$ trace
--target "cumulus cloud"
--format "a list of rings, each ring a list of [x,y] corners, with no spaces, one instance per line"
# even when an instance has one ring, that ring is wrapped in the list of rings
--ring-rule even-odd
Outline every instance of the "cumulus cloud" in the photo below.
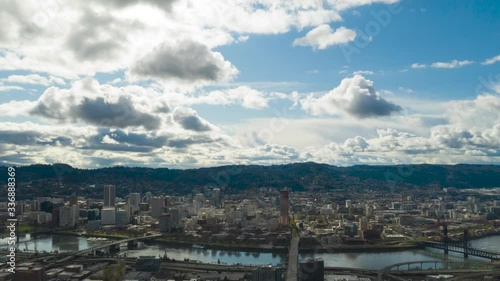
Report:
[[[127,32],[130,32],[130,26],[126,21],[107,14],[98,14],[90,10],[85,10],[79,20],[80,24],[70,33],[66,40],[66,45],[72,52],[76,59],[80,61],[94,61],[99,60],[110,61],[124,55],[126,50],[126,45],[122,43],[127,41]],[[122,28],[129,25],[128,29]]]
[[[485,94],[477,96],[474,100],[461,100],[451,101],[446,104],[446,111],[448,120],[452,124],[468,128],[473,128],[484,129],[493,127],[496,124],[500,123],[500,96]]]
[[[230,62],[224,60],[224,58],[220,53],[211,51],[207,46],[194,41],[185,41],[175,45],[162,45],[138,60],[131,66],[129,74],[132,79],[158,79],[168,81],[193,82],[220,82],[227,81],[234,77],[238,71]]]
[[[335,45],[345,44],[352,41],[356,38],[356,31],[347,28],[342,26],[338,28],[334,31],[328,24],[322,24],[311,30],[303,37],[295,39],[293,43],[294,46],[310,46],[314,49],[322,50]]]
[[[161,126],[162,120],[160,116],[154,115],[146,107],[143,100],[136,96],[105,85],[101,85],[95,80],[91,78],[87,78],[73,83],[72,87],[68,90],[64,90],[53,87],[46,90],[36,103],[30,112],[33,115],[39,116],[50,119],[54,119],[60,122],[83,122],[100,126],[125,128],[142,126],[150,130],[157,129]]]
[[[146,79],[187,78],[184,82],[190,82],[189,77],[203,78],[208,83],[215,78],[229,79],[235,75],[235,67],[212,51],[214,47],[244,41],[253,34],[275,34],[287,32],[293,28],[301,29],[309,27],[317,27],[343,20],[338,11],[349,7],[367,5],[373,3],[390,3],[395,2],[385,0],[357,1],[341,4],[337,2],[328,3],[319,1],[262,1],[258,0],[240,1],[217,0],[211,1],[142,0],[82,1],[39,3],[34,0],[28,0],[22,2],[9,0],[0,3],[0,40],[0,70],[24,70],[54,75],[70,79],[77,79],[82,76],[92,76],[96,73],[106,73],[125,70],[133,66],[145,72]],[[150,67],[136,65],[138,57],[149,58],[146,54],[158,55],[162,58],[169,58],[154,46],[162,46],[168,51],[180,51],[183,47],[199,54],[208,54],[207,64],[198,71],[172,69],[168,63],[166,69],[156,69],[161,71],[151,71]],[[194,46],[185,41],[199,42],[211,51]],[[215,70],[210,70],[213,61],[216,65]],[[336,41],[335,36],[328,40]]]
[[[387,116],[402,110],[401,107],[384,99],[376,92],[372,81],[366,79],[360,75],[356,75],[351,78],[346,78],[341,81],[340,85],[329,92],[319,97],[315,97],[310,95],[301,100],[302,109],[314,115],[340,115],[346,113],[355,117],[360,118]]]
[[[391,129],[377,129],[378,136],[373,138],[356,137],[347,139],[344,143],[331,143],[310,153],[313,160],[333,164],[349,163],[354,164],[382,164],[421,163],[460,163],[465,161],[471,163],[490,163],[495,161],[500,155],[498,148],[500,144],[500,123],[491,128],[482,132],[449,125],[441,125],[432,127],[430,136],[426,137]]]
[[[208,131],[212,130],[212,126],[208,122],[202,118],[192,109],[179,107],[174,110],[173,115],[173,120],[180,125],[185,129],[199,132]]]

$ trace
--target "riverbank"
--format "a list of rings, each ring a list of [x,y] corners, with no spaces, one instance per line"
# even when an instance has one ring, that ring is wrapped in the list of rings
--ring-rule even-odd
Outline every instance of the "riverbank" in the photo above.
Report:
[[[280,246],[273,246],[268,244],[262,245],[234,244],[210,243],[202,243],[198,241],[192,241],[172,240],[165,237],[147,239],[146,245],[152,242],[178,248],[185,247],[191,248],[193,244],[201,245],[204,249],[213,250],[242,251],[266,253],[288,253],[288,247]],[[415,243],[397,244],[393,245],[387,244],[357,245],[342,245],[314,247],[300,247],[298,252],[305,253],[317,252],[320,253],[343,253],[382,252],[389,252],[422,249],[423,247]],[[116,240],[130,238],[127,235],[91,233],[78,233],[66,231],[59,232],[55,232],[56,235],[65,235],[114,239]]]
[[[362,252],[371,253],[375,253],[403,251],[423,249],[426,248],[416,243],[411,244],[403,245],[339,245],[327,247],[303,248],[299,248],[299,253],[315,253],[313,252],[322,253],[364,253]]]

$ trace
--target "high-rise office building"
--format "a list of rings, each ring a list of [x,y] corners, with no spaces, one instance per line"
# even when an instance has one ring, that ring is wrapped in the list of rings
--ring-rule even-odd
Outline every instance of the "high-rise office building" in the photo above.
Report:
[[[254,269],[252,272],[252,281],[281,281],[283,280],[282,276],[282,272],[281,268],[277,267],[261,267]]]
[[[62,206],[59,210],[59,226],[68,227],[72,227],[76,225],[79,215],[79,207],[77,206]]]
[[[97,209],[92,209],[88,210],[87,215],[87,220],[89,221],[93,221],[100,220],[100,213],[99,209],[95,208]]]
[[[86,204],[87,210],[93,209],[92,208],[94,204],[94,200],[92,199],[88,199],[86,200]]]
[[[31,211],[33,212],[40,211],[40,201],[35,199],[35,200],[32,201],[31,206]]]
[[[104,207],[115,207],[116,197],[116,187],[113,185],[105,185],[104,188]]]
[[[102,225],[115,225],[116,223],[116,212],[115,208],[111,207],[106,207],[101,210],[101,221]]]
[[[140,202],[141,204],[141,197],[140,193],[130,193],[129,196],[129,204],[133,207],[137,207],[138,209]]]
[[[193,198],[193,206],[195,210],[196,213],[200,208],[204,207],[204,202],[205,204],[206,199],[205,195],[201,193],[197,193]]]
[[[167,213],[164,213],[159,216],[159,224],[160,232],[165,233],[171,232],[173,225],[172,215]]]
[[[310,259],[303,262],[300,262],[299,271],[299,280],[302,281],[324,281],[324,262],[322,259],[318,258],[319,259]]]
[[[160,214],[164,213],[165,201],[166,200],[162,197],[155,197],[153,198],[152,199],[151,212],[151,216],[154,218],[158,218]]]
[[[179,209],[174,207],[171,207],[167,209],[167,211],[172,217],[172,223],[174,228],[178,228],[179,227],[180,219],[180,214]]]
[[[220,207],[221,203],[221,192],[220,188],[214,188],[212,191],[212,195],[213,203],[215,207]]]
[[[289,224],[289,193],[288,189],[285,189],[280,191],[280,225],[284,226],[288,226]]]
[[[116,225],[127,225],[129,222],[128,216],[126,211],[124,210],[117,210],[115,213],[115,221]]]

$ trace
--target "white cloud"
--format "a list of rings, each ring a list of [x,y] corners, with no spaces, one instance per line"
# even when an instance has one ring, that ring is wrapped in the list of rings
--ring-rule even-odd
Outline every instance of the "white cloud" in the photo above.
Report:
[[[202,1],[197,0],[167,1],[153,0],[65,1],[51,8],[34,0],[21,1],[7,0],[0,3],[0,71],[8,71],[0,83],[0,91],[25,91],[33,85],[49,87],[34,101],[12,101],[0,103],[0,115],[12,120],[29,120],[33,122],[0,123],[0,161],[22,164],[64,162],[80,167],[95,167],[115,165],[141,165],[186,167],[231,164],[270,164],[312,160],[344,165],[360,163],[393,163],[414,162],[447,163],[467,162],[488,163],[500,161],[500,103],[496,95],[482,94],[475,99],[446,102],[399,97],[397,91],[386,100],[376,92],[372,82],[359,75],[342,80],[339,86],[327,93],[301,94],[296,91],[305,86],[295,82],[230,82],[238,73],[236,67],[219,53],[217,47],[246,41],[255,34],[278,34],[293,30],[304,31],[305,37],[294,40],[294,45],[307,46],[320,50],[353,41],[356,37],[356,31],[343,27],[334,30],[330,26],[342,20],[341,13],[356,14],[355,8],[376,3],[391,4],[398,0],[338,0],[316,1],[292,0],[224,0]],[[275,109],[275,103],[294,112],[290,116],[239,120],[230,124],[214,125],[189,106],[201,104],[234,105],[253,110],[264,110],[262,117]],[[414,63],[411,68],[457,68],[473,63],[467,60],[424,64]],[[98,72],[111,81],[102,85],[94,77]],[[301,109],[317,117],[296,118]],[[493,64],[500,60],[498,56],[484,60],[482,64]],[[359,70],[353,74],[372,75],[373,71]],[[44,16],[43,22],[32,22],[35,15]],[[290,93],[271,91],[284,87],[290,88]],[[218,88],[199,88],[213,83]],[[489,89],[499,88],[488,84]]]
[[[479,96],[472,100],[460,100],[447,102],[446,107],[446,112],[451,124],[466,128],[470,128],[485,129],[493,127],[496,124],[500,123],[500,96],[484,94]]]
[[[339,10],[343,10],[361,6],[373,4],[377,3],[390,4],[398,3],[400,1],[398,0],[327,0],[327,3],[333,6],[337,9]]]
[[[319,27],[342,20],[339,12],[344,9],[377,3],[395,3],[391,0],[351,1],[333,1],[329,3],[320,1],[228,0],[200,1],[189,0],[183,1],[130,0],[122,1],[69,1],[41,4],[35,0],[19,1],[7,0],[0,4],[1,22],[5,22],[0,29],[0,69],[9,71],[24,70],[40,74],[44,73],[67,79],[77,79],[87,76],[93,76],[97,73],[109,73],[126,70],[139,58],[154,51],[155,46],[170,46],[169,50],[179,50],[187,40],[198,42],[207,47],[215,56],[214,47],[245,41],[253,34],[275,34],[287,32],[293,28],[302,29],[310,27]],[[341,28],[326,37],[326,45],[339,44],[350,41],[355,36],[352,30]]]
[[[431,67],[432,68],[440,68],[447,69],[460,68],[467,65],[474,63],[474,61],[466,60],[459,61],[457,60],[453,60],[449,62],[435,62],[429,65],[417,63],[412,64],[411,67],[415,69],[419,69]]]
[[[417,69],[421,68],[425,68],[428,66],[424,64],[415,63],[411,65],[412,68]]]
[[[173,120],[187,130],[197,131],[198,132],[209,131],[213,129],[210,123],[209,123],[198,115],[195,110],[189,108],[185,108],[179,107],[174,110],[172,117]]]
[[[0,85],[0,92],[4,92],[16,90],[24,90],[24,88],[17,86],[10,86]]]
[[[488,65],[493,64],[500,61],[500,55],[497,55],[497,56],[487,59],[483,62],[481,63],[484,65]]]
[[[203,83],[226,82],[233,78],[239,71],[219,53],[211,51],[208,47],[193,41],[185,41],[174,45],[161,45],[149,53],[135,61],[129,70],[128,75],[132,80],[149,79],[156,79],[167,83],[174,82],[185,83],[189,85]]]
[[[30,110],[33,108],[34,104],[32,101],[19,101],[13,100],[6,103],[0,103],[0,116],[19,116],[28,115]],[[1,90],[1,86],[0,86],[0,92]]]
[[[259,91],[247,86],[238,86],[238,87],[207,92],[202,92],[202,91],[192,94],[170,93],[164,97],[171,105],[185,106],[189,106],[197,104],[220,105],[224,106],[229,105],[239,105],[245,108],[260,110],[268,107],[268,101],[272,98],[270,93],[266,93]]]
[[[240,43],[245,42],[250,38],[248,35],[241,35],[237,38],[236,42]]]
[[[347,28],[342,26],[338,28],[334,31],[328,24],[324,24],[318,26],[307,33],[304,37],[295,39],[293,43],[294,46],[310,46],[314,49],[322,50],[335,45],[344,44],[353,41],[356,37],[356,31]]]
[[[317,97],[310,95],[300,101],[302,109],[314,115],[341,115],[345,113],[360,118],[387,116],[402,110],[401,107],[380,97],[373,87],[373,82],[360,75],[356,75],[351,78],[346,78],[341,81],[340,85],[324,95]]]
[[[436,68],[459,68],[473,63],[473,61],[465,60],[461,61],[455,60],[450,61],[452,62],[436,62],[431,64],[431,67]]]
[[[63,85],[65,84],[65,80],[57,77],[49,76],[51,77],[45,77],[38,74],[30,74],[28,75],[11,75],[6,78],[0,79],[0,82],[15,84],[26,84],[39,85],[48,86],[56,84]]]
[[[353,75],[374,75],[375,73],[374,71],[364,70],[357,70],[359,71],[355,71],[354,70]]]

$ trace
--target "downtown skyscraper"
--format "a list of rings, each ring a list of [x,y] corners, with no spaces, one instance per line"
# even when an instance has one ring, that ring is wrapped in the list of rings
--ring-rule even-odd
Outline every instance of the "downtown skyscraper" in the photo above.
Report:
[[[104,185],[103,192],[104,190],[104,207],[115,207],[116,201],[116,186],[114,185]]]

